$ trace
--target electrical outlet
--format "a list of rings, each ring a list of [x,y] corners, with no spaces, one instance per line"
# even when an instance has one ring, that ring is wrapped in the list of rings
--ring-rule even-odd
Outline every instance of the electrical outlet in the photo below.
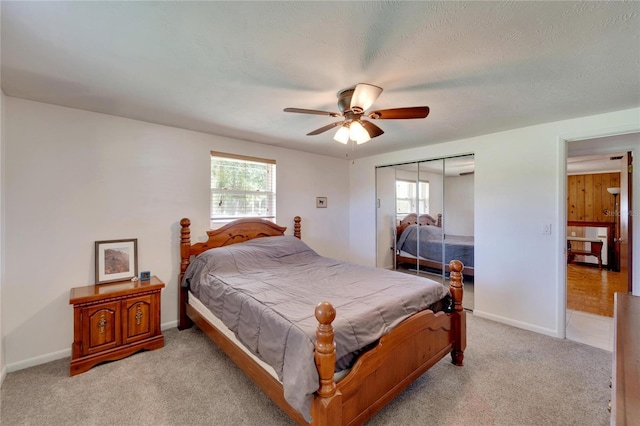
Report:
[[[572,237],[575,237],[576,236],[576,232],[574,231],[572,231],[571,234]]]
[[[543,224],[542,230],[542,234],[545,235],[551,235],[551,224]]]

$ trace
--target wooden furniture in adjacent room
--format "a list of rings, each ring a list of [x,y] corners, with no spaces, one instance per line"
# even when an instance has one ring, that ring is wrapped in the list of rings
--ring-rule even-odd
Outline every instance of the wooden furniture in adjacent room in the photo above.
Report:
[[[567,176],[567,231],[569,236],[586,237],[584,227],[607,228],[606,261],[608,270],[620,271],[620,265],[619,244],[615,242],[616,232],[615,215],[618,210],[613,196],[608,192],[607,188],[621,186],[621,172],[612,172],[608,173],[600,173],[571,175]]]
[[[161,291],[166,285],[155,276],[148,281],[126,281],[72,288],[69,302],[74,307],[74,339],[70,367],[70,376],[84,372],[102,362],[120,359],[144,349],[152,350],[164,347],[164,338],[160,330],[161,298]]]
[[[576,255],[589,256],[595,256],[598,262],[599,269],[602,269],[602,252],[603,242],[599,239],[595,238],[573,237],[567,237],[567,263],[570,263],[574,261]],[[590,243],[590,250],[585,250],[575,249],[572,245],[572,241],[575,242]]]
[[[575,232],[577,233],[576,237],[584,237],[584,228],[606,228],[607,230],[606,246],[607,260],[607,269],[611,270],[615,270],[616,260],[615,262],[616,257],[614,247],[615,226],[613,222],[596,222],[574,221],[569,220],[567,223],[567,232]]]
[[[463,365],[463,352],[466,346],[466,317],[462,307],[462,262],[451,261],[450,289],[453,300],[453,308],[448,312],[427,310],[421,311],[407,318],[359,357],[347,375],[337,383],[334,378],[336,359],[336,348],[332,323],[337,313],[329,303],[319,303],[314,315],[318,321],[316,336],[315,362],[319,378],[318,388],[311,401],[312,425],[321,426],[355,425],[362,424],[432,366],[450,353],[455,365]],[[189,290],[181,285],[179,289],[180,306],[179,329],[188,328],[194,323],[203,331],[281,408],[298,424],[308,424],[304,417],[285,400],[283,385],[266,370],[260,363],[232,341],[219,327],[189,303]],[[180,283],[193,257],[209,249],[250,240],[254,238],[284,235],[286,229],[266,220],[254,219],[241,219],[224,226],[220,229],[207,231],[209,240],[191,245],[190,236],[190,220],[185,218],[180,221],[181,229],[180,250],[181,254]],[[294,235],[300,239],[300,217],[295,217]],[[455,394],[455,389],[441,389],[440,391]]]
[[[623,426],[628,425],[637,425],[640,420],[640,327],[640,297],[625,293],[615,293],[614,322],[614,343],[612,393],[611,408],[611,425]]]

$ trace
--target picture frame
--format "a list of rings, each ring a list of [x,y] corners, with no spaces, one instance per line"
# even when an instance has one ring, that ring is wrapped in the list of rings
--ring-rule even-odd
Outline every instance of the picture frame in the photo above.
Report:
[[[316,197],[316,208],[326,208],[327,206],[327,197]]]
[[[95,241],[95,284],[101,284],[131,279],[138,276],[137,261],[137,239],[122,239],[118,240]]]

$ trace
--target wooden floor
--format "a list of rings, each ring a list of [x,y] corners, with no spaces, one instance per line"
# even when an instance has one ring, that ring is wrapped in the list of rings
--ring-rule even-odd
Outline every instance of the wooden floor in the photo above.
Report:
[[[601,270],[596,267],[576,264],[571,264],[567,265],[567,309],[585,312],[603,316],[613,317],[614,303],[614,292],[627,292],[627,275],[625,271],[617,272],[609,271],[604,268]]]

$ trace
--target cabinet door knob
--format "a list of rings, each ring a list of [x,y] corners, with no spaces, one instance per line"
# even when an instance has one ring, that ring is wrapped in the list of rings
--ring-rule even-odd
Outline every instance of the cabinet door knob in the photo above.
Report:
[[[107,321],[104,314],[102,314],[98,323],[99,331],[100,334],[104,334],[106,323],[107,325]]]
[[[140,306],[138,306],[136,310],[136,316],[135,314],[136,321],[136,325],[140,325],[141,323],[141,319],[143,318],[143,314],[142,310]]]

